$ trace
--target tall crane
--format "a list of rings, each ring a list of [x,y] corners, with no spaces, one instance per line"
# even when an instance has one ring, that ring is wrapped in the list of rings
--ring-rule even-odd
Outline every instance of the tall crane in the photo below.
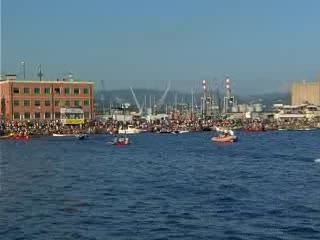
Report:
[[[157,107],[158,107],[160,108],[164,103],[168,93],[171,87],[171,81],[169,81],[166,89],[165,90],[165,91],[161,97],[157,102]]]
[[[141,106],[139,103],[139,102],[134,91],[132,87],[130,87],[131,92],[134,99],[136,105],[139,111],[139,115],[140,115],[144,112],[143,111],[144,103],[142,107]]]
[[[105,112],[105,108],[106,94],[105,82],[104,80],[100,80],[101,88],[100,97],[100,101],[102,105],[103,114]]]

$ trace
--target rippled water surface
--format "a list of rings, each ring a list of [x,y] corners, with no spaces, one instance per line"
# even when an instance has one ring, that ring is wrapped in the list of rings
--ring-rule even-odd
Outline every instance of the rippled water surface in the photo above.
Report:
[[[213,133],[205,133],[173,135],[140,134],[132,137],[133,145],[118,147],[105,143],[111,140],[111,136],[92,136],[89,140],[81,141],[73,139],[49,138],[33,139],[27,142],[7,140],[0,140],[1,161],[0,230],[0,239],[28,239],[33,240],[56,239],[160,239],[320,239],[320,161],[320,131],[308,132],[239,133],[240,142],[232,144],[217,144],[210,141]]]

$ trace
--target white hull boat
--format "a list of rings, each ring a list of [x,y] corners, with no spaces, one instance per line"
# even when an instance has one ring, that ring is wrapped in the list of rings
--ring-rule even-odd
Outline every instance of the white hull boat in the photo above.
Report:
[[[128,125],[128,127],[126,128],[120,128],[118,131],[119,134],[136,134],[141,132],[143,130],[135,128],[133,125]]]

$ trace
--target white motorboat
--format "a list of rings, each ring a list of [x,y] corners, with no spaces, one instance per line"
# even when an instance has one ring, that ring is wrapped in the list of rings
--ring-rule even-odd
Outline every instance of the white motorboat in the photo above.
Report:
[[[53,133],[52,136],[57,137],[75,137],[75,134],[59,134]]]
[[[189,131],[187,130],[179,130],[179,134],[185,133],[189,133]]]
[[[121,134],[136,134],[141,132],[141,129],[138,129],[136,128],[132,125],[128,125],[127,128],[122,126],[122,127],[119,128],[118,133]]]

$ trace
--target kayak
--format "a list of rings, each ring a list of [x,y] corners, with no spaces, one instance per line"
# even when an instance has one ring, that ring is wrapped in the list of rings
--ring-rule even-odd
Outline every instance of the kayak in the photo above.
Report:
[[[236,142],[238,140],[236,136],[228,136],[226,137],[213,137],[211,140],[215,142]]]

